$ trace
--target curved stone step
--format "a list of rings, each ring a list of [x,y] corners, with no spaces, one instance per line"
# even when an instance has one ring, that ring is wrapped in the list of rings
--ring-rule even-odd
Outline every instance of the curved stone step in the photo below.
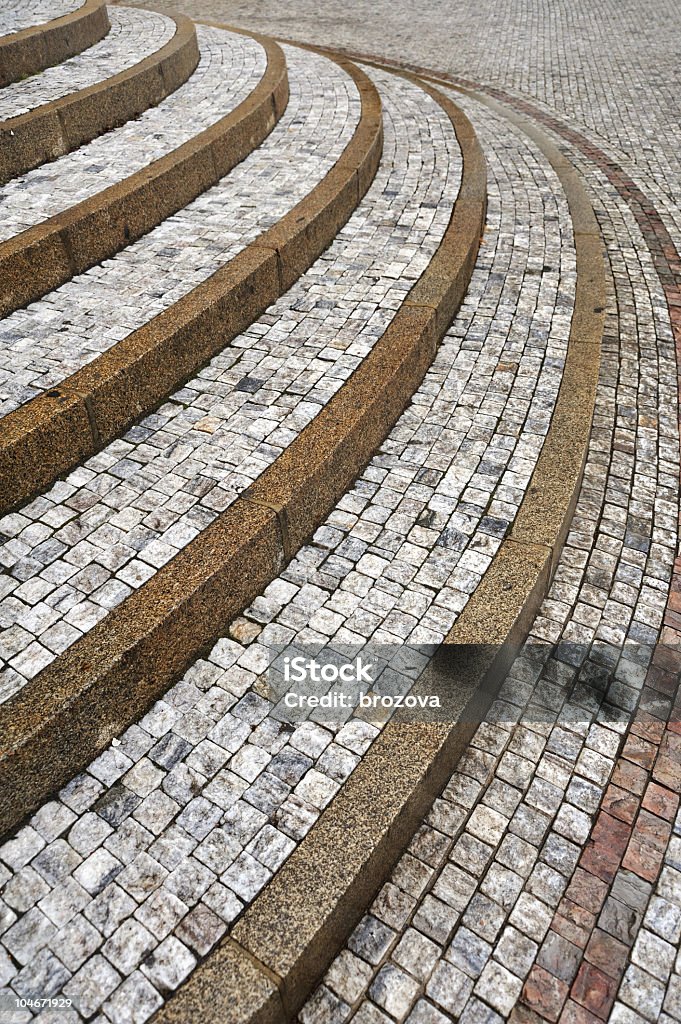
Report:
[[[330,904],[355,869],[355,834],[374,836],[389,820],[380,776],[367,771],[362,795],[367,814],[355,815],[357,795],[340,803],[341,828],[327,828],[328,849],[320,842],[318,826],[328,826],[329,812],[312,827],[314,855],[303,857],[306,839],[281,872],[294,864],[292,893],[296,904],[286,903],[276,875],[274,908],[257,904],[243,919],[248,925],[203,959],[229,924],[267,883],[348,775],[352,781],[372,736],[370,731],[305,726],[297,733],[275,730],[257,685],[259,636],[249,649],[244,646],[263,622],[295,633],[310,626],[322,636],[332,614],[344,619],[372,611],[387,622],[390,611],[372,600],[380,590],[375,565],[352,571],[364,553],[345,542],[365,540],[396,554],[386,533],[401,534],[412,548],[432,542],[399,518],[421,516],[412,505],[438,492],[438,468],[457,463],[455,442],[446,429],[463,380],[454,432],[469,431],[465,441],[488,441],[491,415],[507,421],[499,433],[515,440],[527,416],[528,432],[541,438],[551,413],[551,378],[570,311],[563,294],[574,290],[568,257],[565,283],[554,265],[545,275],[527,274],[519,297],[517,321],[523,321],[525,310],[539,308],[536,322],[519,324],[509,340],[505,336],[514,319],[496,281],[523,256],[530,270],[542,269],[548,255],[533,243],[544,233],[542,179],[530,160],[526,174],[539,193],[517,199],[533,242],[524,253],[522,231],[511,249],[507,222],[502,223],[498,258],[491,264],[488,238],[471,284],[472,291],[419,392],[377,457],[322,530],[230,634],[136,725],[60,795],[57,808],[76,872],[93,847],[74,850],[84,833],[94,845],[101,815],[108,822],[102,844],[112,871],[124,864],[95,907],[84,910],[84,919],[96,926],[104,907],[121,907],[121,916],[112,923],[116,936],[101,952],[103,960],[115,955],[122,938],[134,934],[148,941],[139,972],[123,967],[124,982],[106,996],[105,1013],[124,1013],[133,992],[146,995],[146,1014],[151,1014],[162,998],[154,992],[163,968],[153,969],[171,958],[182,965],[172,987],[189,974],[187,986],[160,1011],[158,1021],[230,1020],[286,1019],[274,984],[297,954],[292,935],[325,951],[329,933],[312,935],[321,904]],[[386,794],[411,774],[427,743],[410,726],[398,771],[394,755],[383,765]],[[254,926],[273,926],[284,952],[273,973],[257,970],[257,961],[242,950],[255,948]],[[521,441],[494,501],[503,507],[530,478],[525,463],[536,450]],[[293,1016],[299,972],[318,970],[313,955],[282,984],[288,1020]],[[431,473],[404,491],[400,471],[406,445],[413,450],[413,468],[425,465]],[[16,856],[32,842],[42,844],[43,813],[19,833]],[[154,932],[155,912],[170,901],[175,914],[162,936]],[[394,600],[400,583],[411,577],[383,572],[383,596]],[[563,234],[564,221],[549,204],[545,211],[554,242]],[[323,606],[317,597],[340,584],[347,602]],[[483,490],[489,469],[481,467],[474,478],[458,482],[475,492]],[[552,295],[558,326],[548,342],[547,305]],[[534,371],[541,338],[548,382]],[[512,159],[503,139],[492,172]],[[62,981],[74,995],[89,975]],[[482,508],[480,494],[462,493],[462,502]],[[409,839],[409,822],[393,837],[395,845]],[[423,564],[406,550],[401,569]],[[444,582],[433,575],[422,587],[440,591]],[[513,206],[512,190],[502,176],[503,200]],[[357,906],[364,910],[371,895],[354,891]],[[448,553],[444,546],[429,568],[436,571]],[[509,378],[513,358],[521,363],[514,384]],[[480,398],[480,378],[490,378],[485,398]],[[480,374],[471,372],[471,353],[478,357]],[[490,211],[491,231],[497,226],[497,204]],[[155,933],[149,940],[137,928],[137,922]],[[393,520],[371,514],[383,506]],[[437,517],[423,532],[445,526]],[[484,320],[501,321],[485,334]],[[531,384],[539,381],[536,398],[530,403]],[[456,487],[441,486],[440,501]],[[39,870],[50,858],[37,852]],[[496,410],[495,401],[506,400],[507,411]],[[513,274],[502,289],[513,293]],[[451,590],[440,603],[448,611]],[[169,812],[176,816],[171,825],[162,821]],[[519,335],[528,337],[522,356]],[[430,459],[419,449],[432,445]],[[308,904],[297,898],[304,887]],[[350,927],[345,918],[333,928]]]
[[[163,568],[145,573],[153,577],[0,709],[0,729],[8,740],[2,764],[3,793],[9,797],[3,809],[5,827],[101,747],[105,734],[120,731],[122,711],[132,719],[220,632],[223,622],[250,601],[312,532],[355,477],[395,421],[421,379],[464,292],[475,259],[485,207],[484,163],[466,119],[444,98],[425,96],[414,86],[385,75],[380,88],[399,94],[399,104],[391,97],[391,118],[398,120],[416,97],[433,113],[405,149],[395,150],[396,140],[374,186],[324,258],[275,307],[276,316],[267,315],[243,340],[250,346],[271,328],[274,338],[290,318],[291,303],[301,304],[301,321],[323,277],[347,276],[338,295],[371,294],[371,262],[353,265],[353,250],[362,245],[380,270],[376,275],[389,316],[374,314],[367,324],[364,305],[342,346],[356,349],[351,359],[340,360],[326,387],[309,392],[315,403],[300,403],[329,362],[323,362],[303,391],[296,384],[282,406],[299,412],[265,452],[260,429],[253,425],[250,469],[239,450],[240,471],[233,480],[256,481],[241,497],[218,488],[196,520],[200,535]],[[463,182],[443,238],[441,184],[426,172],[420,185],[426,205],[390,210],[395,194],[389,183],[405,174],[405,196],[415,187],[406,161],[409,147],[432,146],[438,131],[452,133],[453,124],[464,156]],[[62,743],[65,732],[53,726],[62,714],[71,718],[68,742],[51,756],[51,774],[40,777],[29,761],[50,735]],[[442,240],[424,272],[408,291],[427,258],[422,235],[432,221],[437,231],[427,249]],[[211,367],[193,385],[199,411],[201,394],[215,374]],[[197,530],[182,528],[167,539],[183,547]],[[282,351],[279,374],[288,375],[293,355]],[[291,427],[302,427],[321,403],[322,409],[290,444]],[[139,437],[142,441],[164,421],[152,418]],[[161,542],[158,551],[157,565],[167,560],[170,550]],[[192,401],[191,388],[176,395],[176,402]],[[127,577],[139,588],[146,575],[136,572]],[[9,783],[15,772],[23,779],[18,789]],[[322,333],[317,346],[325,353],[328,343]],[[165,639],[160,647],[156,639],[159,627]],[[216,394],[226,393],[218,376]],[[230,505],[216,520],[214,510]],[[405,262],[414,268],[405,279]],[[198,432],[215,429],[199,423]],[[287,447],[272,463],[279,446]],[[97,648],[97,658],[85,652]]]
[[[73,152],[4,185],[0,227],[0,287],[0,317],[10,314],[126,247],[222,178],[268,135],[285,109],[288,93],[285,63],[280,48],[271,41],[258,42],[247,33],[231,33],[200,27],[197,32],[202,56],[194,75],[167,98],[134,120],[104,135]],[[225,83],[221,61],[229,63],[237,58],[247,63],[236,79]],[[268,63],[261,77],[258,70],[264,49]],[[256,85],[243,99],[251,78],[255,78]],[[236,37],[244,40],[242,49],[237,49]],[[235,97],[241,100],[234,109]]]
[[[0,493],[14,505],[40,490],[122,432],[143,413],[150,410],[261,314],[319,255],[347,219],[370,184],[381,153],[380,104],[374,89],[362,74],[300,50],[287,51],[294,64],[293,98],[284,117],[267,141],[224,181],[125,251],[100,271],[74,280],[57,293],[0,324],[0,339],[43,335],[42,351],[36,337],[29,353],[31,365],[42,363],[48,370],[42,394],[0,420]],[[6,356],[7,373],[21,373],[24,346],[10,346]],[[181,274],[168,261],[168,254],[184,255]],[[106,340],[99,338],[103,310],[108,304]],[[84,325],[73,337],[67,326],[76,321]],[[48,319],[49,334],[40,327]]]
[[[189,78],[200,58],[193,24],[183,16],[167,18],[154,12],[115,6],[109,13],[112,30],[104,40],[63,64],[12,86],[7,86],[0,95],[0,184],[73,150],[142,113],[147,108],[157,104]]]
[[[52,65],[62,62],[102,39],[110,29],[105,0],[86,0],[83,4],[57,18],[14,30],[9,34],[0,37],[0,87],[37,73]],[[21,24],[21,16],[13,23]]]
[[[437,572],[443,557],[433,559],[423,587],[435,587],[444,614],[430,621],[422,634],[423,610],[414,611],[414,642],[437,644],[445,631],[443,659],[429,662],[411,692],[441,694],[445,708],[433,721],[396,720],[370,730],[356,719],[352,739],[347,725],[325,739],[361,755],[346,759],[346,780],[332,772],[341,752],[319,769],[315,784],[323,813],[301,830],[304,838],[271,878],[261,871],[258,895],[214,951],[192,971],[182,989],[153,1016],[154,1024],[169,1024],[198,1017],[217,1022],[228,1013],[231,1024],[294,1021],[334,956],[341,949],[407,847],[492,702],[499,681],[522,643],[548,589],[552,564],[571,518],[588,444],[598,376],[605,284],[598,230],[586,193],[566,159],[544,136],[525,125],[559,175],[570,205],[577,256],[577,281],[565,368],[550,426],[508,534],[497,548],[480,582],[467,601],[468,581],[462,578],[449,592]],[[306,632],[305,643],[330,643],[325,615],[334,608],[315,603],[303,630],[293,615],[275,613],[293,597],[281,587],[268,603],[255,604],[241,631],[265,622],[288,627],[294,637],[273,634],[269,644],[295,644],[297,631]],[[394,431],[395,463],[375,460],[376,477],[366,476],[345,507],[341,503],[318,545],[329,548],[340,540],[332,533],[353,534],[347,520],[359,518],[371,496],[367,483],[386,488],[392,471],[397,476],[404,440],[414,425],[405,415],[403,432]],[[223,681],[206,670],[223,662],[235,691],[241,678],[246,689],[268,659],[250,658],[252,671],[244,678],[248,660],[226,639],[203,666],[183,680]],[[403,878],[413,905],[427,870],[408,855],[381,905],[387,915],[409,912],[396,883]],[[351,1007],[324,989],[298,1018],[305,1024],[318,1019],[348,1019]],[[370,915],[353,938],[352,949],[391,947],[394,931]],[[359,621],[380,572],[387,584],[411,579],[367,564],[364,573],[374,578],[346,589],[361,598],[354,614]],[[301,561],[298,577],[285,573],[280,580],[315,591],[315,567],[322,574],[325,566],[311,557]],[[464,474],[451,493],[462,493],[460,507],[468,516],[485,484]],[[386,974],[372,992],[386,998],[380,1005],[396,1007],[401,994],[399,974]],[[462,819],[461,809],[440,801],[438,809],[443,830],[454,834]],[[226,819],[233,830],[247,825],[248,817],[235,811],[245,790],[236,788]],[[497,489],[496,506],[507,506],[520,481],[509,481]],[[316,727],[308,723],[307,741],[322,744],[321,733],[338,728],[323,721]],[[238,884],[256,875],[243,854],[240,873],[232,873]],[[542,537],[529,540],[523,527],[530,520],[543,526]],[[334,571],[340,580],[353,570],[339,559]],[[457,603],[463,611],[447,633],[447,619]],[[421,398],[438,401],[440,379]],[[405,565],[412,568],[426,565],[411,551]],[[359,964],[355,986],[372,972]],[[348,555],[361,574],[362,560],[358,551]],[[471,342],[480,346],[472,309]],[[455,990],[443,1007],[455,1011]],[[431,541],[413,534],[411,547]],[[336,604],[337,618],[346,618],[348,609]],[[265,734],[266,706],[257,726]],[[478,436],[487,417],[481,404]],[[545,405],[539,388],[535,414]],[[370,609],[387,621],[384,606]],[[368,514],[363,526],[382,522]],[[251,842],[252,859],[263,855]],[[344,980],[341,963],[333,977]],[[405,643],[398,629],[392,641]],[[469,401],[479,389],[474,380]],[[469,563],[465,575],[479,570]],[[509,465],[511,478],[520,467]],[[366,1005],[367,1020],[375,1007]],[[229,870],[221,881],[230,885]]]

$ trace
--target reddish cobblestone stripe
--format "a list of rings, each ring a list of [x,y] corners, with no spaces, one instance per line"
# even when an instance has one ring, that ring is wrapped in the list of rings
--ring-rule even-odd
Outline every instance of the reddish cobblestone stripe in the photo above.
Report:
[[[537,1018],[567,1024],[586,1024],[594,1020],[608,1020],[643,915],[617,898],[629,889],[636,891],[635,878],[653,884],[659,876],[679,802],[681,762],[677,753],[681,737],[643,711],[632,723],[594,825],[573,876],[522,991],[522,1002]],[[662,784],[660,775],[673,784],[669,787]],[[553,956],[543,955],[548,948]]]
[[[633,722],[612,776],[625,786],[610,784],[578,864],[523,989],[521,1000],[540,1019],[568,1024],[579,1021],[606,1020],[612,1008],[638,929],[627,927],[627,910],[612,892],[618,879],[626,881],[629,874],[651,883],[657,879],[671,831],[671,823],[678,807],[678,795],[649,778],[667,733],[662,724],[645,716]]]

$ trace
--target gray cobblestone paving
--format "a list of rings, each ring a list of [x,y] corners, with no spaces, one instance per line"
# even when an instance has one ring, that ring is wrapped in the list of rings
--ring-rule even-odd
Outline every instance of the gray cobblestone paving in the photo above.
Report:
[[[12,34],[34,26],[40,25],[68,14],[82,6],[83,0],[13,0],[0,11],[0,36]]]
[[[122,180],[175,149],[223,117],[253,89],[264,73],[266,59],[263,48],[254,40],[224,31],[196,26],[201,58],[197,68],[188,81],[155,107],[148,109],[139,117],[103,135],[77,150],[10,181],[0,189],[0,240],[5,240]]]
[[[285,296],[161,408],[45,494],[0,523],[5,539],[0,557],[7,570],[0,613],[3,655],[9,662],[2,681],[4,700],[90,628],[206,527],[281,452],[337,390],[377,340],[436,249],[447,225],[460,180],[460,153],[449,118],[426,93],[403,80],[379,74],[375,76],[385,100],[385,159],[367,195],[329,249]],[[407,128],[410,116],[420,128]]]
[[[41,105],[94,85],[127,69],[140,62],[166,44],[174,34],[175,25],[169,18],[152,12],[122,7],[113,7],[108,10],[111,29],[104,39],[70,59],[29,78],[0,89],[0,120],[8,119],[25,113]]]
[[[7,955],[7,982],[15,992],[32,991],[49,969],[60,992],[76,997],[83,992],[112,1022],[143,992],[143,1020],[159,1005],[159,980],[171,989],[186,976],[292,851],[366,751],[378,729],[355,718],[344,725],[308,722],[293,728],[274,719],[258,682],[271,642],[304,641],[388,639],[395,644],[427,627],[429,638],[441,638],[451,620],[450,601],[463,601],[498,541],[498,528],[481,520],[482,489],[496,486],[497,515],[508,523],[541,443],[560,376],[574,288],[574,257],[566,206],[552,172],[523,137],[477,106],[467,103],[486,146],[490,168],[490,204],[485,245],[467,298],[416,398],[368,469],[307,547],[185,678],[0,850],[8,878],[2,894],[5,926],[0,942]],[[415,987],[405,970],[438,952],[432,941],[417,938],[403,945],[402,969],[380,979],[381,998],[394,1008]],[[469,463],[466,479],[456,476],[462,446],[474,452],[477,435],[502,456],[491,480]],[[394,933],[382,925],[367,928],[349,962],[369,948],[372,963]],[[428,564],[428,552],[437,536],[453,539],[464,527],[473,535],[466,551],[442,545]],[[347,983],[359,992],[372,969],[367,963]],[[399,83],[399,108],[408,116],[408,86]],[[391,118],[386,123],[386,158],[391,161]],[[453,575],[450,583],[432,574],[442,565]],[[429,510],[436,512],[428,526],[414,525]],[[435,608],[438,593],[447,591],[451,600]],[[508,378],[510,362],[518,363],[514,382]],[[511,263],[526,273],[504,274]]]
[[[671,0],[658,0],[642,5],[636,1],[582,0],[560,7],[534,0],[518,5],[509,0],[493,0],[489,4],[421,5],[418,11],[418,31],[414,30],[414,9],[411,4],[380,0],[369,7],[356,1],[332,0],[324,5],[324,18],[313,0],[300,0],[282,7],[274,0],[265,0],[255,8],[244,0],[178,0],[178,7],[197,17],[214,18],[282,37],[375,53],[400,61],[406,60],[496,86],[503,84],[522,95],[534,97],[579,126],[586,127],[630,159],[664,187],[673,204],[678,193],[679,161],[677,101],[679,85],[678,38],[681,28],[681,12]]]
[[[322,179],[348,143],[360,117],[360,99],[351,78],[334,63],[290,46],[286,51],[290,81],[290,100],[284,115],[269,137],[222,181],[113,258],[70,281],[48,296],[0,321],[0,413],[4,414],[53,386],[174,303],[224,265],[260,233],[284,215]],[[233,101],[238,103],[252,83],[247,75]]]
[[[584,952],[547,929],[571,878],[610,779],[630,712],[635,706],[660,629],[678,540],[679,458],[674,343],[650,257],[627,208],[594,168],[583,165],[608,249],[612,276],[595,418],[580,499],[552,587],[521,655],[448,785],[374,904],[300,1015],[301,1024],[402,1021],[443,1023],[453,1015],[466,1024],[507,1020],[518,1000],[525,979],[534,964],[560,964],[561,978],[572,983]],[[620,991],[622,1002],[609,1018],[625,1024],[656,1020],[671,962],[669,956],[652,974],[641,973],[641,958],[666,949],[651,933],[639,939]],[[386,934],[378,959],[363,937],[372,918]],[[677,982],[669,982],[667,1004],[674,1005]],[[643,1017],[631,1016],[631,1005],[646,1006]],[[606,668],[614,669],[614,678],[603,691]]]

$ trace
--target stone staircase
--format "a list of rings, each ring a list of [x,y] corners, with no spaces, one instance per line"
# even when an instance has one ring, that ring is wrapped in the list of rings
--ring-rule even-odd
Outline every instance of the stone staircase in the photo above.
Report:
[[[559,602],[567,568],[560,562],[588,458],[608,291],[600,229],[580,177],[549,137],[502,104],[421,75],[138,7],[14,0],[0,16],[0,653],[0,1010],[16,1020],[273,1022],[330,1020],[366,996],[334,981],[354,926],[380,934],[365,914],[464,753],[546,597]],[[274,649],[369,645],[395,650],[390,679],[404,689],[444,685],[448,713],[435,721],[281,721],[265,679]],[[470,807],[440,800],[448,854]],[[466,1005],[449,994],[438,1003],[453,1020]],[[388,1019],[403,1020],[409,1011],[385,996]],[[555,641],[557,631],[534,626],[533,643]],[[39,999],[66,1000],[69,1006],[36,1007]],[[323,988],[314,989],[339,952]]]

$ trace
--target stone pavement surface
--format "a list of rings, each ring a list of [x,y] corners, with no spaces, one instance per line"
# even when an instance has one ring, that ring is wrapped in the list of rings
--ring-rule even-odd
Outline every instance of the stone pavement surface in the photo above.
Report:
[[[300,1024],[496,1024],[681,1023],[681,730],[677,692],[681,667],[678,374],[681,329],[679,60],[681,12],[667,2],[425,4],[293,3],[166,0],[157,6],[293,39],[358,51],[460,77],[472,93],[448,92],[470,119],[487,160],[488,206],[484,239],[466,295],[420,388],[370,463],[307,544],[207,653],[158,702],[0,846],[0,985],[17,997],[65,994],[79,1009],[41,1014],[41,1021],[146,1021],[191,975],[296,850],[382,732],[355,713],[347,720],[282,723],[263,676],[276,645],[439,644],[479,587],[527,492],[553,413],[565,363],[578,278],[572,223],[561,180],[535,141],[504,114],[513,110],[541,128],[582,176],[606,252],[606,316],[595,410],[579,499],[550,590],[483,724],[395,868],[300,1012]],[[376,344],[441,240],[461,181],[461,157],[450,123],[436,103],[408,81],[367,67],[382,96],[385,145],[376,181],[329,249],[273,307],[155,412],[40,497],[1,520],[0,643],[6,666],[0,700],[7,700],[199,535],[309,424]],[[285,46],[291,89],[290,105],[269,139],[219,184],[119,255],[0,323],[3,411],[15,408],[166,308],[285,213],[336,161],[360,114],[348,76],[323,58]],[[200,29],[202,63],[186,85],[142,118],[6,186],[2,220],[6,238],[131,172],[148,160],[145,131],[151,117],[168,151],[197,130],[193,96],[210,124],[230,85],[250,89],[263,71],[257,44],[213,28]],[[149,46],[160,16],[148,14],[137,47]],[[106,333],[91,329],[103,310]]]
[[[681,219],[678,202],[678,183],[681,176],[678,107],[679,68],[678,53],[681,13],[672,0],[655,0],[642,6],[637,0],[598,0],[556,5],[537,0],[516,4],[509,0],[489,0],[485,3],[427,3],[416,10],[408,3],[379,0],[371,5],[335,0],[324,3],[322,11],[314,0],[300,0],[284,5],[272,0],[254,5],[236,0],[179,0],[173,6],[195,18],[211,18],[284,38],[375,54],[387,60],[406,61],[437,71],[458,75],[484,86],[501,87],[535,102],[616,154],[631,175],[644,186],[678,244]],[[160,6],[174,7],[166,0],[161,0]]]
[[[678,43],[681,27],[679,9],[670,3],[468,4],[419,8],[397,4],[332,4],[250,5],[213,0],[187,3],[192,13],[309,40],[448,72],[531,103],[597,148],[596,158],[553,135],[585,177],[608,248],[611,287],[596,418],[580,503],[553,587],[533,630],[532,654],[541,654],[540,641],[568,642],[586,663],[612,663],[626,643],[617,681],[603,694],[597,686],[572,691],[569,661],[517,662],[493,726],[482,727],[444,795],[381,895],[301,1015],[301,1021],[430,1021],[495,1019],[635,1022],[680,1019],[678,946],[681,935],[681,866],[676,818],[681,777],[677,716],[665,702],[678,679],[678,655],[656,647],[665,620],[663,639],[678,651],[672,610],[665,613],[678,541],[678,436],[675,350],[668,305],[658,274],[657,253],[629,199],[636,188],[643,191],[677,248],[681,239],[679,205]],[[647,706],[658,718],[626,727],[644,684],[657,688]],[[604,164],[615,159],[634,187],[617,189]],[[524,724],[513,724],[534,700],[543,709]]]
[[[673,730],[667,733],[675,753],[673,766],[660,750],[665,738],[663,722],[644,714],[626,735],[663,619],[665,596],[675,558],[678,499],[678,431],[672,410],[676,399],[674,346],[668,329],[650,349],[636,335],[635,323],[652,319],[647,293],[629,294],[633,331],[627,340],[613,313],[609,319],[597,410],[581,497],[553,585],[519,659],[450,782],[395,871],[299,1018],[306,1024],[327,1020],[442,1022],[452,1018],[464,1021],[533,1020],[658,1020],[664,1000],[672,1015],[678,988],[674,967],[681,930],[676,819],[681,768]],[[640,436],[632,446],[629,420],[617,422],[617,412],[638,394],[648,422],[666,420],[659,438]],[[613,233],[606,232],[605,210],[600,210],[616,280],[629,281],[637,268],[619,267],[615,248],[627,229],[616,207],[610,212]],[[661,379],[643,396],[639,377],[653,372]],[[626,250],[630,263],[636,259],[636,238]],[[666,463],[653,477],[658,450]],[[608,666],[617,668],[606,691]]]

